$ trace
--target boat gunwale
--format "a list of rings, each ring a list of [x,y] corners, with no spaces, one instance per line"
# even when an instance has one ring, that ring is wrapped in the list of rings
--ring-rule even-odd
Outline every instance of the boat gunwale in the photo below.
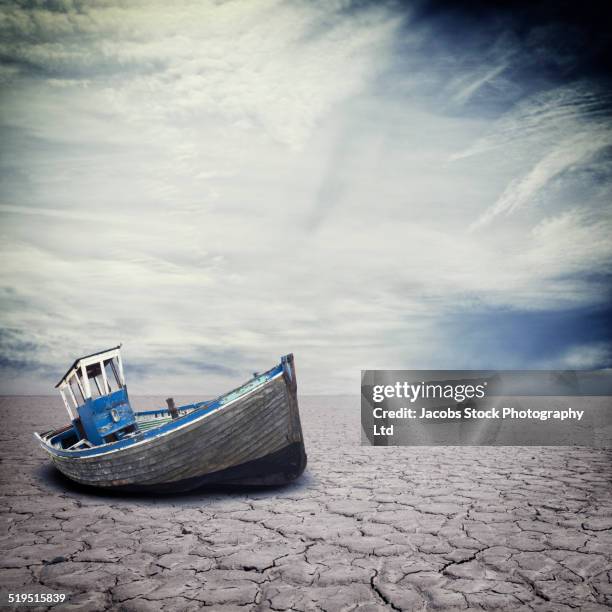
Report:
[[[216,404],[228,396],[246,386],[250,381],[210,402],[205,402],[203,406],[187,413],[177,419],[159,425],[134,436],[117,441],[84,449],[58,449],[49,444],[47,440],[67,429],[70,425],[46,433],[44,439],[38,432],[34,432],[35,438],[39,441],[41,446],[51,457],[69,459],[85,459],[119,452],[125,449],[142,445],[180,430],[224,409],[260,390],[284,374],[283,364],[281,363],[267,371],[262,376],[270,375],[258,385],[232,399],[226,403]]]

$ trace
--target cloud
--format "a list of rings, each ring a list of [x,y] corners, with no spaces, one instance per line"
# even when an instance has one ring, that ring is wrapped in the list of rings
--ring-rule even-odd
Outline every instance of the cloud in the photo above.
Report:
[[[504,70],[508,67],[508,63],[503,63],[487,70],[484,74],[470,75],[461,79],[455,85],[457,90],[453,97],[456,102],[463,103],[467,101],[486,84],[492,81],[497,77],[502,74]]]
[[[561,367],[569,369],[587,370],[608,367],[612,360],[612,353],[608,344],[601,342],[577,346],[571,348],[561,357]]]
[[[539,266],[542,274],[551,277],[558,277],[562,275],[578,277],[591,271],[607,269],[612,263],[612,242],[609,238],[612,234],[612,213],[608,210],[604,214],[595,216],[591,213],[578,209],[563,212],[555,217],[544,219],[531,230],[533,248],[525,254],[526,266]]]
[[[25,215],[29,215],[37,217],[44,216],[54,217],[71,220],[78,220],[101,223],[109,221],[104,215],[99,215],[84,213],[80,213],[76,211],[70,211],[38,207],[32,207],[16,206],[5,204],[0,204],[0,212],[6,214]]]
[[[612,99],[610,92],[596,83],[583,80],[549,88],[529,94],[492,122],[485,134],[464,150],[451,156],[453,160],[490,153],[507,147],[516,147],[527,153],[529,158],[569,137],[579,137],[586,129],[596,133],[601,128],[606,129],[609,125],[610,110]]]
[[[524,176],[518,179],[514,179],[505,189],[494,205],[487,210],[471,225],[471,229],[479,228],[488,224],[496,217],[502,214],[507,215],[531,203],[538,193],[548,185],[550,181],[560,176],[566,171],[591,160],[596,154],[612,145],[612,130],[587,131],[567,139],[554,148],[535,164],[533,168]]]
[[[221,3],[184,1],[177,3],[55,3],[53,7],[10,5],[0,23],[3,89],[1,185],[2,326],[13,334],[1,356],[0,383],[4,392],[47,391],[75,356],[123,342],[131,390],[142,393],[219,393],[292,350],[296,354],[300,388],[307,392],[353,392],[363,367],[462,367],[479,359],[502,363],[501,351],[468,344],[460,326],[448,325],[451,317],[486,319],[489,312],[550,313],[602,304],[608,293],[602,275],[610,259],[609,91],[587,77],[560,82],[535,73],[528,53],[502,18],[494,36],[458,25],[387,3],[244,1]],[[531,334],[519,316],[512,337]],[[568,344],[586,345],[583,327]],[[486,219],[477,232],[465,229],[479,219]],[[542,49],[553,43],[544,32]]]
[[[336,9],[326,10],[319,3],[290,5],[276,0],[252,2],[238,1],[221,4],[184,2],[171,5],[161,2],[129,6],[116,5],[82,6],[80,10],[61,11],[10,9],[0,30],[8,40],[0,51],[25,72],[54,77],[54,83],[107,81],[102,93],[104,106],[146,130],[152,123],[194,117],[218,117],[246,129],[262,129],[271,137],[296,149],[301,147],[321,115],[347,96],[357,94],[376,71],[379,60],[383,59],[400,20],[383,7],[364,10],[352,19]]]

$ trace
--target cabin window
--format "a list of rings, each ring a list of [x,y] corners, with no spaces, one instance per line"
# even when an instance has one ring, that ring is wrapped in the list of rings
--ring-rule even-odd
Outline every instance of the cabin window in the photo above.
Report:
[[[92,394],[92,398],[100,397],[106,394],[103,388],[103,383],[100,376],[87,376],[90,380],[90,385]]]
[[[76,377],[72,377],[69,381],[69,384],[72,391],[74,397],[79,405],[85,402],[84,396],[81,390],[81,385],[78,384]]]
[[[108,376],[106,372],[104,362],[91,363],[86,368],[86,372],[90,385],[90,389],[92,394],[92,398],[96,398],[104,396],[111,392],[108,383]]]
[[[117,366],[114,358],[113,358],[105,362],[105,366],[107,374],[107,377],[110,384],[111,378],[118,389],[122,387],[119,375]]]
[[[121,383],[121,378],[119,375],[119,368],[117,363],[114,358],[109,360],[111,371],[112,369],[114,379],[117,384],[117,388],[119,389],[123,386]]]
[[[102,365],[102,374],[106,381],[108,392],[111,393],[117,390],[118,386],[116,379],[112,370],[110,366],[110,360],[106,360]]]
[[[80,391],[81,397],[85,400],[88,395],[86,381],[84,381],[80,370],[78,370],[73,377],[72,380],[75,381]]]

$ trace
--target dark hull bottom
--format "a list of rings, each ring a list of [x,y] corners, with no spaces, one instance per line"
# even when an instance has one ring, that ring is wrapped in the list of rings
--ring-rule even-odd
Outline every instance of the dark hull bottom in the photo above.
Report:
[[[115,491],[121,491],[155,493],[171,493],[184,492],[208,486],[228,485],[237,486],[275,486],[287,484],[300,476],[306,467],[307,459],[303,442],[295,442],[271,454],[243,464],[200,476],[172,482],[149,485],[134,485],[111,487]]]

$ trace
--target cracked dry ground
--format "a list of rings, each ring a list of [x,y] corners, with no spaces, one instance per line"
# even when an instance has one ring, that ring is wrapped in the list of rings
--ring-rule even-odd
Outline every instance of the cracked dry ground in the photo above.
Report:
[[[3,400],[2,463],[2,588],[21,592],[45,590],[71,592],[70,603],[53,609],[108,610],[372,610],[495,609],[518,610],[599,610],[612,605],[611,564],[612,539],[611,454],[601,450],[569,448],[372,448],[359,446],[359,399],[304,397],[300,403],[309,459],[308,471],[300,481],[288,487],[268,490],[202,492],[170,498],[112,497],[77,490],[58,478],[31,437],[31,431],[63,423],[62,406],[49,398],[8,398]]]

